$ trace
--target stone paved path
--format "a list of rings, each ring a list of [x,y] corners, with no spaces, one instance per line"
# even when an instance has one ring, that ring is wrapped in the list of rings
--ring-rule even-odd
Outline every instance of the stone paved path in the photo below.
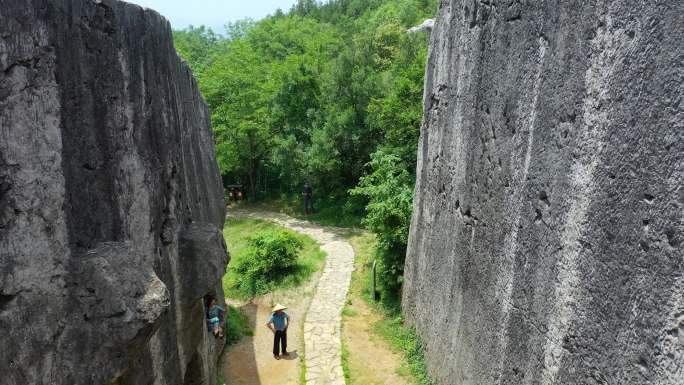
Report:
[[[345,240],[334,233],[334,229],[319,226],[281,214],[268,212],[234,209],[229,211],[229,215],[249,217],[270,220],[295,231],[308,235],[321,244],[321,249],[327,253],[326,264],[307,314],[304,325],[304,333],[306,368],[306,385],[344,385],[345,381],[341,364],[341,313],[344,306],[354,266],[354,252],[352,246]]]

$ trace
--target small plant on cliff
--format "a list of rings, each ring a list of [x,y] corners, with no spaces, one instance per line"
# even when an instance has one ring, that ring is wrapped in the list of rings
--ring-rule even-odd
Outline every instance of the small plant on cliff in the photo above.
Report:
[[[257,233],[251,236],[248,241],[248,248],[245,254],[235,260],[233,266],[237,278],[234,284],[239,291],[253,296],[264,294],[279,286],[279,282],[296,270],[298,256],[303,246],[302,241],[289,232],[282,230],[271,230]]]

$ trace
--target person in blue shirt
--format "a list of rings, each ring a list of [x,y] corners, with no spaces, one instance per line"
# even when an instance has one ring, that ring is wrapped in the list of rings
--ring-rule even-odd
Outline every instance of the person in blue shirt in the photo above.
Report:
[[[218,305],[218,302],[216,298],[210,298],[209,303],[209,308],[207,314],[207,318],[209,330],[213,333],[215,337],[220,338],[224,338],[223,328],[221,327],[224,317],[225,313],[225,309]]]
[[[280,359],[280,353],[285,356],[290,355],[287,351],[287,329],[290,323],[290,318],[288,314],[283,311],[287,308],[279,303],[272,309],[272,313],[267,322],[266,325],[274,334],[274,339],[273,354],[276,359]]]

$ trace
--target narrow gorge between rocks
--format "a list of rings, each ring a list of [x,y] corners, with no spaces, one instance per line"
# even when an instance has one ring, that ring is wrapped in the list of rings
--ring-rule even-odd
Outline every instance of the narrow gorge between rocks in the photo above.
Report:
[[[420,33],[429,40],[414,190],[408,244],[400,251],[402,266],[396,266],[402,322],[417,337],[430,385],[683,385],[684,376],[684,2],[611,0],[440,0],[436,18],[406,31],[403,25],[391,25],[395,34]],[[207,331],[207,296],[224,303],[223,278],[230,259],[223,232],[227,205],[211,112],[189,65],[177,55],[171,24],[156,11],[117,0],[0,0],[0,385],[215,385],[225,342]],[[347,382],[341,324],[356,257],[351,245],[326,229],[279,214],[262,215],[322,241],[329,256],[312,297],[316,308],[303,322],[300,384],[337,385]],[[351,152],[368,144],[342,131],[335,137]],[[338,167],[368,169],[376,158]],[[339,124],[359,118],[340,110]],[[329,3],[347,6],[358,2],[337,0]],[[332,157],[341,153],[321,146]],[[307,119],[317,114],[304,109]]]

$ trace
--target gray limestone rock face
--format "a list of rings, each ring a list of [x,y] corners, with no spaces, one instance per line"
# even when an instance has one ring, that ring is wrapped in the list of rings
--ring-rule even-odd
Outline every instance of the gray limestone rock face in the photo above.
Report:
[[[228,259],[221,232],[225,209],[210,125],[210,116],[189,68],[176,56],[169,23],[154,11],[113,0],[0,0],[0,384],[5,385],[48,384],[214,384],[217,358],[223,345],[206,331],[204,295],[213,294],[222,299],[221,279]]]
[[[415,326],[424,343],[429,372],[440,385],[482,384],[624,384],[684,385],[684,127],[684,1],[525,1],[443,0],[432,34],[426,79],[425,112],[419,147],[418,176],[406,266],[403,308],[408,323]]]

